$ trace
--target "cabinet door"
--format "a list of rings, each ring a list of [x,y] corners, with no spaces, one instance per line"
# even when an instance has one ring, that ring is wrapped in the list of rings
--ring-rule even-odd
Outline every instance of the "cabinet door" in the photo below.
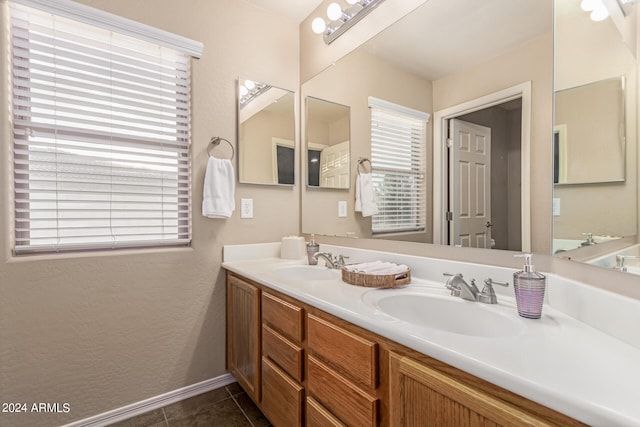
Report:
[[[260,399],[260,350],[259,346],[260,328],[260,290],[251,284],[232,275],[228,275],[227,284],[227,368],[251,398],[252,397],[257,403]]]
[[[390,391],[389,396],[390,422],[391,426],[450,427],[485,426],[542,426],[549,425],[543,420],[537,418],[486,393],[459,382],[410,358],[390,353],[389,362]]]

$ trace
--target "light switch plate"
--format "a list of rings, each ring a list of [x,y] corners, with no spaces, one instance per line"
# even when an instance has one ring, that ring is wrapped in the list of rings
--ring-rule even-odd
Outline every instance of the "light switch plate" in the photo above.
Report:
[[[254,214],[253,213],[253,199],[241,199],[241,218],[253,218]]]
[[[347,217],[347,201],[338,201],[338,217],[343,218]]]
[[[560,198],[553,198],[552,209],[553,216],[560,216]]]

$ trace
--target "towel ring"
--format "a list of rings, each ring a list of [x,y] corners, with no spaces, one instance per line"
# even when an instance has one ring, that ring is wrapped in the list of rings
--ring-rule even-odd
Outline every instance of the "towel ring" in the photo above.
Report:
[[[221,141],[225,141],[230,146],[231,150],[231,155],[230,160],[232,160],[233,159],[235,155],[235,151],[233,145],[226,139],[219,137],[212,137],[207,148],[207,152],[210,157],[212,156],[211,149],[219,145]]]
[[[364,163],[367,162],[369,163],[369,168],[371,172],[372,166],[371,161],[367,158],[359,158],[357,168],[358,175],[360,175],[361,171],[360,170],[361,165],[364,169]],[[363,171],[366,172],[366,171],[367,170]]]

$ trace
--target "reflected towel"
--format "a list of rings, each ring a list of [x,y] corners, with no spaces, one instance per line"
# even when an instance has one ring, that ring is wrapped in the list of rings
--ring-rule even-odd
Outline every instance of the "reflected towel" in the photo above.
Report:
[[[378,209],[373,188],[373,183],[371,173],[362,173],[357,175],[356,182],[356,191],[355,212],[361,212],[363,217],[366,217],[378,214]]]
[[[204,179],[203,198],[202,212],[203,216],[210,218],[230,218],[235,208],[235,178],[233,166],[229,159],[218,159],[213,157],[209,157]]]
[[[406,273],[409,269],[407,265],[391,263],[391,262],[374,261],[374,262],[347,265],[344,268],[352,272],[365,274],[384,275],[397,275]]]

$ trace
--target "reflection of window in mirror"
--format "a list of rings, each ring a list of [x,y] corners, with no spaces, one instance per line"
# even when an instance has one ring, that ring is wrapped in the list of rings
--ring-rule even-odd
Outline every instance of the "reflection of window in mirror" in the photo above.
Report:
[[[425,181],[426,167],[425,151],[426,139],[426,124],[430,115],[371,97],[368,102],[371,109],[371,149],[372,179],[378,207],[378,215],[373,215],[372,230],[373,234],[425,231],[426,226],[426,185]]]

